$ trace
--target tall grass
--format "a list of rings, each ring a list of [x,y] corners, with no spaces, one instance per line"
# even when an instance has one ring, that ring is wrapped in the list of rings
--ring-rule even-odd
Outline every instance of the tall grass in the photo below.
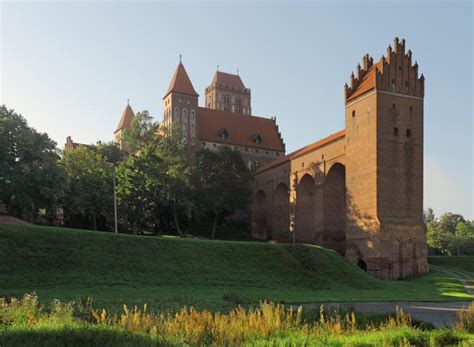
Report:
[[[90,301],[63,303],[56,300],[47,306],[39,304],[37,296],[33,294],[26,294],[21,300],[0,298],[0,345],[27,344],[43,345],[55,340],[59,344],[76,344],[69,340],[73,336],[77,344],[100,345],[112,343],[122,345],[120,335],[127,344],[142,345],[166,344],[199,346],[204,345],[226,346],[233,345],[263,345],[267,344],[284,345],[325,345],[350,346],[365,345],[401,346],[416,345],[436,346],[445,344],[458,345],[474,343],[472,332],[474,305],[461,314],[455,330],[424,330],[413,325],[411,317],[398,308],[394,314],[379,322],[360,322],[354,312],[341,313],[328,311],[321,306],[316,319],[309,320],[304,318],[302,306],[294,308],[268,302],[262,302],[256,307],[247,310],[239,306],[227,313],[211,312],[206,310],[198,311],[191,307],[184,307],[175,312],[150,313],[146,305],[141,308],[123,306],[122,310],[111,315],[105,308],[93,309]],[[94,334],[98,335],[98,340],[94,340]]]

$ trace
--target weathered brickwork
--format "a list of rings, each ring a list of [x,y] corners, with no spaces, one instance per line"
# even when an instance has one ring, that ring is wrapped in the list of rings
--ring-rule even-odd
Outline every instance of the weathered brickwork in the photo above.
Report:
[[[336,250],[349,260],[375,276],[386,279],[396,279],[410,277],[428,272],[427,251],[423,218],[423,112],[424,76],[418,77],[418,65],[412,63],[412,51],[405,52],[405,42],[395,39],[393,50],[390,45],[386,54],[378,63],[373,64],[373,59],[367,55],[363,57],[363,62],[351,76],[350,86],[345,85],[345,129],[324,139],[262,166],[255,171],[254,194],[251,209],[251,220],[252,232],[255,237],[286,242],[304,242],[317,244]]]

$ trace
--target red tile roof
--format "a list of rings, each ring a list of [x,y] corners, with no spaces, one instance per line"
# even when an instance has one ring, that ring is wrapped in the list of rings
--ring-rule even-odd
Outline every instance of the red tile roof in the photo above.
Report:
[[[245,87],[239,75],[236,75],[228,73],[217,71],[215,74],[211,84],[213,85],[217,85],[221,84],[225,85],[239,89],[245,89]]]
[[[115,129],[114,134],[123,129],[128,128],[131,126],[132,121],[135,116],[134,112],[129,104],[127,104],[127,105],[123,112],[120,120],[116,130]]]
[[[177,67],[175,71],[167,91],[164,97],[165,98],[169,93],[174,92],[194,96],[199,96],[195,90],[186,71],[183,64],[180,62]]]
[[[375,73],[376,68],[381,69],[382,65],[382,61],[377,62],[379,63],[373,65],[369,68],[367,72],[358,84],[355,89],[350,95],[347,100],[348,101],[353,99],[360,95],[361,95],[375,88]]]
[[[199,140],[239,146],[243,146],[276,151],[284,151],[284,144],[274,120],[266,118],[253,116],[236,114],[212,109],[199,107],[197,118],[199,136]],[[229,133],[224,141],[219,134],[224,129]],[[261,138],[261,142],[257,145],[254,139],[258,133]]]
[[[261,166],[254,172],[259,173],[289,161],[319,148],[325,145],[329,144],[333,142],[341,139],[345,137],[345,129],[333,134],[297,150],[283,157],[276,159]]]

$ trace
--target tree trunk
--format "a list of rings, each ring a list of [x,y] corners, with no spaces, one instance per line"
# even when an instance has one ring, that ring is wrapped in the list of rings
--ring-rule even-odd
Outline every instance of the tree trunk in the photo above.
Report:
[[[93,217],[93,226],[95,231],[97,231],[97,224],[96,215],[94,212]]]
[[[215,235],[217,223],[218,217],[216,213],[214,216],[213,226],[212,228],[211,239],[215,239]]]
[[[181,230],[179,226],[178,216],[176,208],[173,208],[173,213],[175,226],[179,235],[182,237],[184,237],[185,236],[183,232]]]

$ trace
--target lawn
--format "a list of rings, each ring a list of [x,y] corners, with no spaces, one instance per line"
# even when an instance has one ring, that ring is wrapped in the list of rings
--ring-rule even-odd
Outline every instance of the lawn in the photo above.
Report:
[[[309,245],[290,245],[247,242],[216,241],[145,236],[117,235],[109,233],[26,225],[0,224],[0,296],[21,296],[26,292],[36,291],[42,301],[48,302],[53,299],[70,300],[91,296],[102,305],[113,307],[123,303],[134,304],[148,303],[153,307],[179,307],[184,304],[211,309],[227,309],[238,303],[251,304],[263,299],[279,302],[294,303],[337,301],[427,301],[465,300],[470,298],[458,280],[446,274],[435,272],[414,279],[402,281],[384,281],[376,279],[348,263],[336,253],[320,247]]]
[[[466,274],[472,278],[474,275],[474,256],[430,256],[429,259],[429,263],[435,265],[441,266],[448,269],[455,271],[453,272],[458,272]]]

